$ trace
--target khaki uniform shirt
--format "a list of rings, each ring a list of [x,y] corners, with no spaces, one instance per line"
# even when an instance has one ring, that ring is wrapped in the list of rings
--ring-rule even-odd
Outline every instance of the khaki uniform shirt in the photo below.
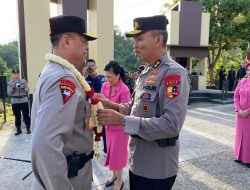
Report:
[[[125,113],[131,111],[129,116],[125,116],[125,127],[124,129],[127,134],[140,136],[142,139],[131,137],[129,145],[129,169],[136,175],[152,179],[164,179],[176,175],[178,170],[179,141],[175,146],[160,147],[155,140],[169,138],[177,136],[179,134],[185,119],[189,94],[188,77],[184,68],[174,61],[168,59],[166,55],[160,57],[160,61],[153,66],[148,68],[142,72],[137,81],[134,98],[132,105],[124,104],[119,106],[120,113]]]
[[[25,79],[21,79],[17,80],[10,80],[8,83],[7,88],[7,92],[8,94],[11,98],[11,103],[13,104],[17,104],[24,103],[28,102],[28,98],[27,93],[28,95],[29,89],[27,83]]]
[[[73,73],[58,64],[50,62],[45,67],[41,74],[35,91],[32,109],[31,125],[33,133],[32,140],[32,166],[34,174],[34,180],[33,189],[38,190],[44,189],[51,190],[91,190],[92,170],[92,166],[91,161],[88,161],[82,169],[78,170],[78,176],[69,179],[67,176],[68,171],[66,157],[74,152],[90,154],[93,149],[93,142],[92,131],[88,129],[88,119],[90,115],[89,104],[86,100],[85,94],[83,90],[73,74]],[[69,85],[65,86],[65,80]],[[73,84],[75,84],[75,88],[72,88]]]

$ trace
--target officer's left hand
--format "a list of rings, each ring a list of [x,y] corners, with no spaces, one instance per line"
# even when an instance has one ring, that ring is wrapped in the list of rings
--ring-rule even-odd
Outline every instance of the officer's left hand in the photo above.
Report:
[[[97,118],[99,125],[104,125],[102,126],[108,125],[117,126],[121,126],[123,122],[122,122],[124,117],[125,117],[124,115],[111,109],[101,109],[97,111]]]

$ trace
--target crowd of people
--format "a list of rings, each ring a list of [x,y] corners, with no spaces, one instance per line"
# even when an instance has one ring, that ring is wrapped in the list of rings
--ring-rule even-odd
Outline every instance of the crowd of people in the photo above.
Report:
[[[134,49],[137,60],[147,64],[139,66],[136,72],[126,73],[121,64],[114,60],[109,61],[103,68],[105,75],[97,74],[97,65],[94,59],[87,59],[88,48],[88,42],[98,39],[86,32],[84,19],[74,16],[59,16],[50,18],[50,38],[54,54],[47,54],[48,62],[41,73],[35,90],[32,108],[32,115],[30,123],[27,95],[29,89],[25,80],[21,79],[17,70],[13,70],[13,79],[8,84],[8,93],[12,98],[12,108],[16,119],[15,123],[17,131],[15,135],[21,134],[21,110],[23,115],[28,134],[32,133],[32,150],[31,154],[34,177],[33,189],[83,189],[90,190],[92,182],[92,167],[91,160],[94,154],[93,149],[93,132],[90,126],[91,104],[96,104],[90,97],[94,97],[103,104],[103,108],[97,111],[98,124],[103,126],[103,133],[104,151],[106,155],[105,166],[108,166],[111,173],[107,178],[106,187],[114,185],[114,190],[120,190],[124,187],[123,170],[128,164],[129,172],[129,185],[131,190],[171,190],[177,177],[179,153],[179,134],[182,128],[187,112],[188,99],[191,92],[191,81],[190,70],[181,66],[169,58],[166,51],[166,45],[168,37],[166,29],[168,21],[164,15],[136,18],[133,22],[134,30],[126,33],[126,37],[134,39]],[[238,84],[236,88],[234,98],[235,102],[236,122],[235,161],[250,165],[250,100],[250,61],[240,67],[237,75],[234,67],[227,73],[223,65],[219,73],[220,81],[220,89],[227,87],[229,91],[233,90],[237,78]],[[76,70],[82,70],[81,74]],[[93,92],[89,87],[94,88]]]
[[[248,62],[248,60],[243,60],[241,64],[240,65],[239,69],[236,73],[235,67],[233,64],[228,72],[227,72],[224,65],[222,65],[220,70],[219,71],[218,76],[219,74],[219,90],[234,91],[238,83],[242,78],[246,77],[246,65]]]

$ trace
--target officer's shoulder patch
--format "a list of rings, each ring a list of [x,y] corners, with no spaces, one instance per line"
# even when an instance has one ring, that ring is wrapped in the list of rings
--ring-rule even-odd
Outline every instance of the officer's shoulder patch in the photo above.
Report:
[[[164,84],[166,88],[166,94],[167,98],[172,99],[173,99],[179,95],[178,87],[180,83],[180,75],[178,74],[172,74],[168,76],[165,76],[164,79]]]
[[[75,93],[76,85],[75,83],[67,79],[61,79],[60,82],[60,87],[62,95],[63,100],[63,104],[66,104],[70,99],[73,95]]]

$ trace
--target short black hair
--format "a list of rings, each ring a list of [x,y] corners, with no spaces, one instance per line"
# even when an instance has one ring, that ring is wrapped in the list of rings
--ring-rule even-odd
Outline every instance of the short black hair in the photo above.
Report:
[[[59,35],[54,35],[50,37],[50,40],[53,47],[57,47],[62,36],[62,34],[57,34]]]
[[[88,62],[92,62],[96,63],[94,59],[88,59],[86,62],[86,66]]]
[[[116,75],[120,74],[121,79],[124,81],[125,81],[125,71],[123,67],[117,62],[113,60],[109,61],[106,65],[105,64],[104,71],[111,71]]]

